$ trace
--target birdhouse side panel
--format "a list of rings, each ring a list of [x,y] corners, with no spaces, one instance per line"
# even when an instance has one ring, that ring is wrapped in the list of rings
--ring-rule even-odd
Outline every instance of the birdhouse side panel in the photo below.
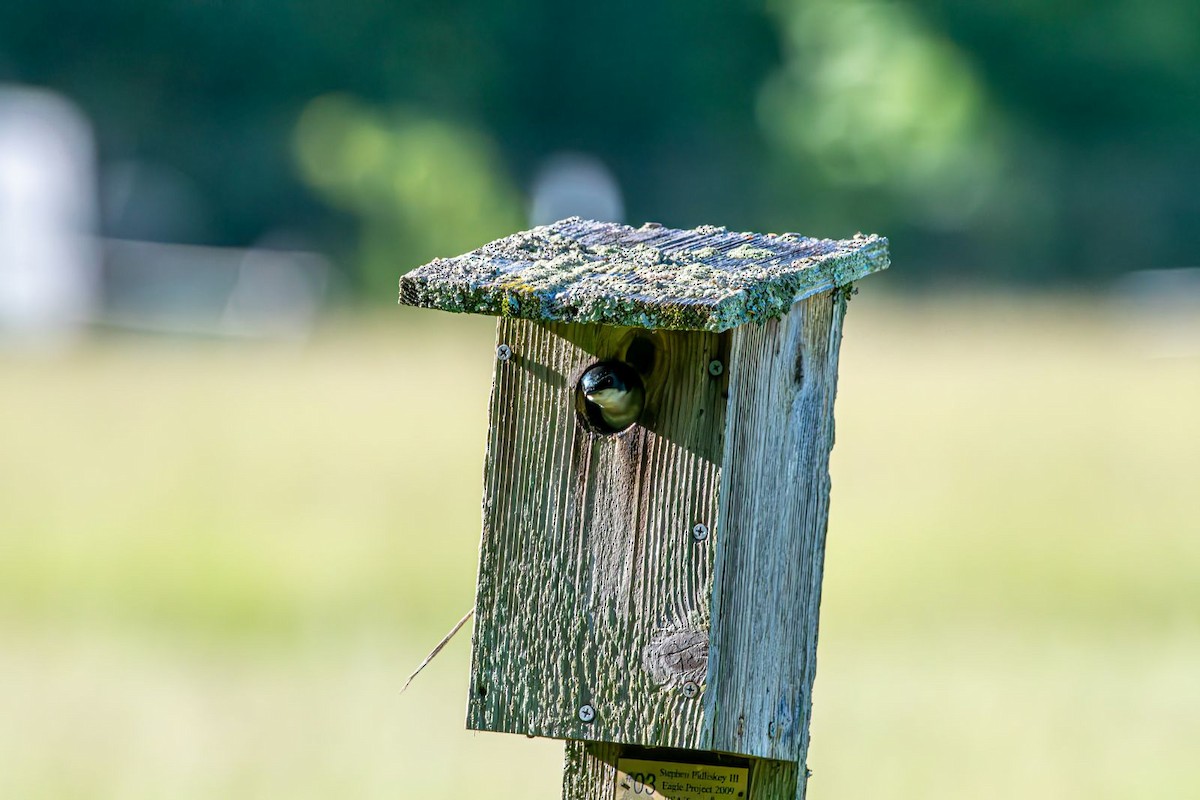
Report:
[[[695,748],[702,722],[701,695],[707,669],[713,566],[712,539],[694,535],[695,525],[715,526],[723,438],[726,379],[722,366],[729,336],[703,332],[652,332],[639,329],[501,319],[497,338],[512,355],[496,364],[485,474],[484,511],[468,720],[470,728],[550,737]],[[576,391],[581,375],[592,365],[612,359],[633,365],[646,387],[642,420],[620,433],[603,433],[589,424]]]
[[[721,489],[720,536],[713,615],[715,620],[708,676],[716,690],[705,699],[709,710],[705,740],[714,749],[803,763],[807,751],[830,488],[828,465],[834,434],[833,414],[839,351],[846,298],[842,290],[799,301],[783,319],[737,329],[732,345],[728,426]]]

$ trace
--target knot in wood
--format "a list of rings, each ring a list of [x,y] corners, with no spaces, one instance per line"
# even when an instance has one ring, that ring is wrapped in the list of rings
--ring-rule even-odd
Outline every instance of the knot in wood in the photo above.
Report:
[[[673,683],[699,682],[704,677],[707,667],[709,642],[707,631],[691,629],[658,629],[643,651],[642,666],[658,686]]]

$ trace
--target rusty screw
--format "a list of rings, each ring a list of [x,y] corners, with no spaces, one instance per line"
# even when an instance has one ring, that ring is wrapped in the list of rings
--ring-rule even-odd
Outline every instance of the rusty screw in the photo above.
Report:
[[[581,721],[585,723],[590,723],[594,721],[596,714],[594,707],[590,704],[583,704],[578,711],[578,716]]]
[[[706,540],[709,535],[709,529],[704,523],[698,523],[693,526],[692,533],[693,539],[698,542]]]
[[[500,344],[497,348],[496,353],[497,359],[502,362],[508,361],[512,355],[512,350],[510,346],[506,344]]]

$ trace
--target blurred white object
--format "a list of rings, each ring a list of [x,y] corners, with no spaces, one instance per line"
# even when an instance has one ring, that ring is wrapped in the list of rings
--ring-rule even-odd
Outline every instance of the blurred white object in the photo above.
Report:
[[[1136,270],[1126,274],[1114,283],[1112,297],[1117,306],[1117,319],[1123,322],[1126,337],[1144,356],[1152,358],[1194,358],[1200,355],[1200,267]]]
[[[94,146],[90,124],[81,112],[65,98],[48,92],[12,86],[0,86],[0,334],[33,344],[60,343],[69,339],[89,318],[97,302],[100,259],[92,236],[96,221]]]
[[[623,222],[624,214],[623,196],[615,176],[599,159],[585,154],[573,153],[558,153],[545,160],[536,174],[531,193],[530,222],[535,225],[543,225],[571,216],[578,216],[599,221]]]
[[[257,248],[244,251],[239,268],[237,281],[229,295],[221,320],[221,326],[226,334],[289,339],[305,338],[314,325],[324,300],[330,266],[322,256],[309,252]]]
[[[286,339],[303,339],[310,332],[325,301],[332,268],[322,255],[297,249],[284,249],[269,239],[251,249],[217,247],[110,239],[104,242],[104,258],[108,281],[109,303],[101,322],[107,326],[146,332],[188,335]]]

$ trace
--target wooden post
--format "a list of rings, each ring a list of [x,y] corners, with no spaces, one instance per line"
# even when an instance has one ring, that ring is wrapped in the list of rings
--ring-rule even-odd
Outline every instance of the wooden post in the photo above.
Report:
[[[828,500],[838,351],[849,282],[887,266],[886,241],[874,236],[841,241],[731,233],[712,227],[683,232],[649,225],[638,229],[572,219],[500,240],[459,258],[435,261],[401,279],[401,301],[409,304],[500,315],[484,484],[484,510],[467,725],[474,729],[567,739],[564,799],[618,800],[649,795],[679,798],[803,798]],[[614,361],[634,369],[646,391],[638,424],[614,434],[590,424],[578,385],[585,370]]]

